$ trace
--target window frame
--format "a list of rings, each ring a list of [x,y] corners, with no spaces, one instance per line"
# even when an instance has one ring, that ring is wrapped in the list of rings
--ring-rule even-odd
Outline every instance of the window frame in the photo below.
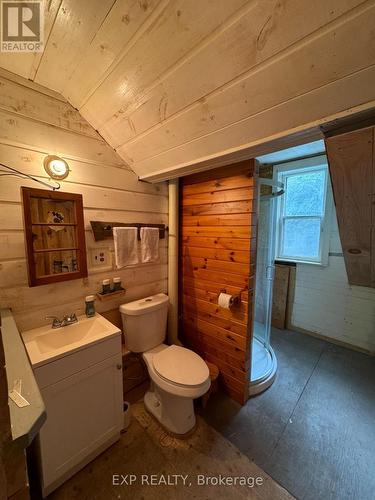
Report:
[[[280,261],[324,266],[328,266],[330,232],[333,207],[333,198],[329,172],[328,161],[326,155],[320,155],[315,157],[281,163],[274,166],[274,172],[273,177],[275,181],[283,182],[285,184],[284,188],[286,191],[285,177],[286,173],[295,171],[294,175],[322,170],[326,170],[325,183],[325,190],[323,214],[320,218],[320,234],[319,253],[316,259],[301,257],[283,255],[281,251],[283,240],[283,227],[285,219],[289,218],[293,219],[316,218],[320,216],[283,216],[283,212],[285,204],[285,195],[281,196],[277,199],[276,216],[276,231],[275,254],[275,259]]]

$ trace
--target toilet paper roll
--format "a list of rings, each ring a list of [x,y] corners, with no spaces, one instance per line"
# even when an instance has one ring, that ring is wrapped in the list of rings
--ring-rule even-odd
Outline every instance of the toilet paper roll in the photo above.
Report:
[[[234,301],[234,296],[226,293],[220,293],[218,298],[218,302],[219,306],[226,309],[230,309]]]

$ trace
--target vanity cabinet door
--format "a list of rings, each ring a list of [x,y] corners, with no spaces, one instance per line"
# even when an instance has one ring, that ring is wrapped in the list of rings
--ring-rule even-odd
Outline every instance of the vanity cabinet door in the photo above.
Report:
[[[41,390],[46,407],[47,419],[39,434],[39,447],[43,495],[48,494],[60,484],[71,476],[119,438],[123,420],[122,381],[122,361],[120,353]]]

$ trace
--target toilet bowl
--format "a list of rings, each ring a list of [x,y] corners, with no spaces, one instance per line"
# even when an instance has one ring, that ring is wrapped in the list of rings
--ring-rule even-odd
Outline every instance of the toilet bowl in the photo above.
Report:
[[[179,435],[186,434],[194,428],[196,422],[193,401],[207,392],[210,386],[209,371],[207,365],[201,357],[191,350],[175,345],[169,346],[163,343],[165,339],[169,299],[165,294],[159,294],[119,306],[123,323],[126,348],[132,352],[140,352],[146,364],[151,381],[150,390],[145,394],[144,403],[146,408],[169,432]]]

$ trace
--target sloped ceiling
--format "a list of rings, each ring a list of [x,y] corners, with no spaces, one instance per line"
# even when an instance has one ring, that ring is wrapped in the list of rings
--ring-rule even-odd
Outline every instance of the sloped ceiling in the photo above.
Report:
[[[375,38],[372,33],[375,22],[375,1],[346,0],[160,0],[50,0],[45,3],[45,31],[46,47],[43,53],[33,54],[0,53],[0,66],[62,94],[141,177],[148,179],[168,178],[190,170],[192,165],[243,150],[243,155],[266,152],[258,147],[263,143],[274,144],[285,135],[310,130],[309,139],[319,138],[316,125],[343,114],[375,106]]]

